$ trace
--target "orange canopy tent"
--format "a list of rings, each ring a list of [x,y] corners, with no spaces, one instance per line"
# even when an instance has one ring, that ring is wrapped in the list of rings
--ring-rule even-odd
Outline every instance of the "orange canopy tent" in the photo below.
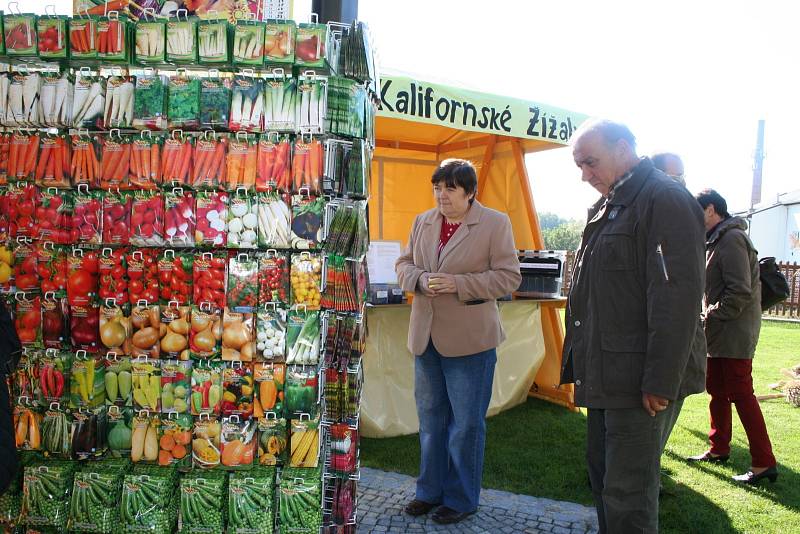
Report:
[[[517,249],[544,249],[543,242],[525,161],[526,154],[563,147],[585,116],[542,104],[460,89],[397,75],[381,75],[381,105],[375,125],[376,147],[372,162],[370,186],[370,239],[400,241],[405,246],[414,216],[434,206],[430,182],[431,173],[443,159],[456,157],[472,160],[478,171],[478,200],[485,205],[506,212],[511,218]],[[574,408],[572,387],[558,387],[563,331],[557,308],[562,302],[542,303],[541,323],[546,353],[529,394]]]

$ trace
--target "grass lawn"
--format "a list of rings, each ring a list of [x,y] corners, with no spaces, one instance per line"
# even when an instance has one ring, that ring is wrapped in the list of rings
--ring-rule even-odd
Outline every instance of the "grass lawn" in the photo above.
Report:
[[[797,532],[800,527],[800,410],[780,399],[761,402],[775,454],[779,463],[779,479],[774,485],[765,480],[758,488],[735,486],[729,477],[746,471],[750,461],[746,437],[735,415],[731,459],[726,466],[696,466],[687,464],[682,458],[706,450],[708,425],[707,396],[703,394],[687,398],[662,460],[665,495],[661,498],[660,523],[662,532],[719,532],[784,533]],[[592,505],[591,495],[586,481],[585,450],[585,414],[571,412],[547,402],[529,399],[526,403],[489,419],[483,483],[484,487]],[[783,378],[779,370],[800,364],[800,325],[764,321],[753,371],[756,394],[771,393],[767,385]],[[362,465],[417,476],[419,455],[417,435],[394,438],[362,440]]]

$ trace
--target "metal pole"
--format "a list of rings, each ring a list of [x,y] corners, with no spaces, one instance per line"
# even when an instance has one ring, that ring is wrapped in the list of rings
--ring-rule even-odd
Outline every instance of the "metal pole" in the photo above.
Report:
[[[753,177],[751,199],[751,209],[761,201],[763,163],[764,157],[764,142],[765,120],[758,120],[758,126],[757,143],[754,158]]]

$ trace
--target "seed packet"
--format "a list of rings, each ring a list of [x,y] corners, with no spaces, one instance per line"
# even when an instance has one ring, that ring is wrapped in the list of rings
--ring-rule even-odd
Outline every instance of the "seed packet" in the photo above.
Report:
[[[225,247],[227,242],[227,234],[226,225],[228,209],[228,193],[216,191],[197,191],[196,216],[197,220],[195,236],[195,245],[202,248],[219,247]]]
[[[285,191],[291,191],[290,181],[290,158],[291,144],[287,136],[278,136],[262,133],[258,147],[256,190],[260,192]],[[271,114],[268,108],[265,119]],[[265,125],[269,127],[269,120]]]
[[[134,411],[129,408],[121,408],[117,406],[110,406],[108,409],[108,429],[107,442],[111,456],[117,458],[129,458],[131,455]]]
[[[189,78],[180,69],[178,74],[169,78],[168,103],[168,125],[170,129],[179,128],[194,129],[199,128],[200,79],[194,78]]]
[[[226,256],[225,252],[217,253],[203,252],[196,255],[193,269],[194,295],[194,302],[202,307],[206,303],[214,307],[223,308],[226,302],[225,294]]]
[[[192,64],[197,62],[198,58],[198,48],[196,40],[196,21],[193,19],[180,20],[180,16],[175,19],[167,21],[166,37],[167,35],[166,53],[167,61],[177,63],[185,63]]]
[[[315,365],[319,362],[320,342],[320,315],[318,311],[308,311],[300,308],[290,310],[287,315],[286,354],[286,363],[297,365]]]
[[[329,39],[330,35],[328,26],[325,24],[309,23],[300,23],[297,29],[295,45],[295,65],[307,68],[325,68],[328,62],[328,53],[330,52]]]
[[[99,331],[99,306],[91,304],[71,305],[69,310],[71,342],[73,349],[86,351],[90,353],[98,353],[101,349]]]
[[[56,246],[46,242],[38,245],[36,250],[37,258],[37,269],[41,278],[41,290],[45,298],[61,298],[66,297],[66,284],[69,270],[68,263],[68,250],[66,247]],[[0,259],[2,256],[2,251],[0,248]]]
[[[228,280],[227,303],[229,308],[235,311],[252,311],[256,308],[258,301],[258,260],[254,253],[240,253],[235,256],[232,256],[229,261]]]
[[[131,362],[132,383],[133,382],[132,392],[135,409],[156,412],[160,410],[161,387],[160,368],[160,361],[143,357],[134,359]]]
[[[155,463],[158,461],[161,420],[160,416],[156,414],[149,414],[145,411],[140,411],[133,419],[133,431],[131,443],[131,460],[135,463]]]
[[[227,242],[228,248],[247,249],[252,249],[257,247],[257,232],[258,220],[257,215],[258,209],[256,197],[248,193],[244,187],[239,187],[236,191],[230,198],[230,204],[228,212],[227,231],[228,229]]]
[[[309,367],[305,368],[292,366],[287,368],[286,375],[284,407],[287,417],[296,417],[300,414],[315,414],[318,410],[318,378],[316,369]]]
[[[165,59],[166,37],[166,26],[164,20],[147,20],[143,19],[136,23],[135,32],[135,57],[137,62],[143,64],[157,64],[164,63]]]
[[[39,156],[37,160],[34,177],[36,184],[41,187],[60,188],[68,188],[71,182],[70,163],[70,147],[65,135],[43,134],[40,139]],[[40,224],[46,221],[40,220]]]
[[[309,309],[319,309],[319,305],[321,298],[321,293],[322,259],[317,255],[305,252],[291,256],[291,276],[292,294],[291,303],[298,305],[304,305]]]
[[[192,174],[191,186],[195,189],[219,189],[225,184],[226,170],[226,158],[228,143],[227,136],[214,134],[207,130],[195,143],[194,159],[195,163]],[[211,221],[205,219],[203,227],[207,230]],[[204,194],[212,192],[197,191]]]
[[[160,332],[161,328],[160,311],[158,304],[148,304],[143,300],[137,303],[137,305],[132,308],[130,318],[132,326],[131,349],[131,356],[138,358],[141,357],[148,357],[152,359],[158,359],[160,354]]]
[[[157,189],[162,180],[161,171],[161,146],[163,139],[158,136],[154,137],[148,132],[143,131],[139,137],[132,140],[131,145],[131,162],[129,180],[130,186],[135,189]]]
[[[178,247],[187,247],[194,246],[195,232],[195,205],[193,192],[179,188],[174,188],[165,192],[164,196],[165,202],[165,237],[167,246]]]
[[[112,76],[108,78],[107,85],[105,103],[104,122],[105,128],[130,128],[132,124],[134,111],[134,90],[136,81],[134,76]]]
[[[100,309],[100,318],[99,322],[100,334],[100,341],[105,352],[107,353],[111,352],[120,355],[130,354],[131,350],[131,338],[132,334],[131,319],[125,312],[129,313],[129,306],[122,307],[118,305],[114,299],[106,299]]]
[[[257,421],[243,416],[233,415],[224,418],[222,422],[220,446],[221,450],[221,463],[224,468],[232,470],[241,469],[249,469],[252,465],[256,454],[257,438]]]
[[[262,79],[247,75],[236,75],[233,80],[230,120],[228,126],[231,131],[258,132],[263,129],[264,114],[265,110],[264,83]]]
[[[324,220],[325,200],[321,197],[315,197],[308,195],[300,194],[294,196],[292,201],[291,246],[296,249],[319,249],[324,239]]]
[[[140,246],[158,247],[164,245],[164,197],[159,191],[136,190],[134,196],[131,211],[131,229],[130,244]]]
[[[217,476],[212,470],[202,473],[191,472],[181,478],[179,490],[181,506],[180,511],[180,521],[183,531],[191,532],[220,533],[225,532],[224,525],[223,512],[227,503],[227,479],[221,471]],[[214,513],[208,513],[208,509],[214,511]]]
[[[229,482],[227,526],[231,533],[241,533],[252,532],[261,534],[272,533],[274,526],[277,501],[275,497],[275,486],[276,472],[274,467],[258,467],[246,472],[230,474]],[[239,513],[243,506],[249,511],[245,514]]]
[[[283,414],[284,386],[286,368],[284,364],[274,363],[254,363],[254,377],[257,388],[257,396],[254,406],[255,416],[260,418],[271,412],[281,415]]]
[[[161,417],[161,436],[159,442],[159,448],[158,465],[163,466],[172,465],[182,469],[191,466],[192,437],[193,425],[191,416],[184,414],[171,413]]]
[[[226,161],[226,181],[228,189],[238,191],[239,188],[250,189],[255,189],[257,170],[257,139],[254,134],[249,135],[239,130],[234,138],[230,139]]]
[[[167,121],[166,114],[168,77],[158,74],[154,74],[152,70],[145,69],[144,75],[137,76],[134,98],[134,110],[133,127],[139,129],[163,130],[167,128]]]
[[[69,378],[69,374],[71,366],[71,354],[66,351],[60,351],[56,349],[49,349],[38,359],[39,377],[39,405],[47,407],[54,403],[64,404],[65,409],[68,405],[70,392],[69,387],[70,383]]]
[[[128,183],[130,164],[131,145],[128,137],[123,137],[119,134],[119,130],[115,130],[107,136],[102,137],[96,136],[101,147],[101,162],[100,184],[101,188],[109,190],[116,189],[124,189],[128,187]]]
[[[287,454],[288,432],[285,419],[279,416],[276,416],[275,412],[268,412],[265,417],[258,419],[259,440],[258,457],[259,464],[263,466],[285,465],[287,459]]]
[[[222,398],[222,378],[223,364],[220,362],[204,362],[197,363],[193,366],[191,378],[191,412],[193,416],[197,416],[201,414],[207,414],[218,415],[220,410],[220,405]]]
[[[73,243],[72,233],[73,211],[73,196],[71,191],[58,190],[54,186],[42,190],[39,203],[40,209],[37,227],[39,241],[65,245]]]
[[[220,78],[213,75],[217,72],[210,72],[210,77],[201,80],[200,97],[200,127],[214,130],[225,129],[229,121],[232,86],[231,78]]]
[[[72,408],[82,408],[93,409],[102,406],[105,402],[105,365],[101,355],[88,353],[84,350],[78,350],[73,359],[70,374],[70,404]]]
[[[192,365],[191,361],[169,360],[163,360],[161,363],[161,409],[163,413],[173,413],[182,414],[189,413],[189,407],[191,388],[191,377]]]
[[[166,249],[158,259],[158,272],[160,287],[161,304],[167,304],[174,301],[180,306],[191,305],[192,293],[192,286],[193,254],[189,251]]]
[[[277,362],[281,362],[285,361],[286,348],[286,314],[285,310],[272,306],[266,305],[259,310],[257,316],[257,330],[256,361]]]
[[[107,192],[102,198],[102,243],[109,245],[129,245],[131,232],[130,226],[133,197],[133,193],[128,191]],[[87,214],[92,213],[95,203],[90,200],[87,206]],[[88,225],[86,232],[92,232],[92,225]],[[76,197],[76,215],[78,210],[78,197]],[[95,200],[90,192],[87,197]],[[92,223],[91,215],[87,215]],[[98,232],[100,227],[98,222]]]
[[[286,249],[291,247],[292,234],[290,221],[291,215],[289,205],[285,198],[289,195],[282,195],[276,192],[258,194],[258,243],[260,248]]]
[[[290,438],[292,451],[289,458],[289,466],[294,467],[315,468],[319,465],[320,447],[319,419],[310,419],[305,413],[298,419],[292,421]]]
[[[5,47],[5,53],[10,56],[31,56],[35,57],[37,54],[37,34],[35,30],[35,26],[36,16],[32,14],[6,14],[3,19],[3,23]]]
[[[38,45],[39,57],[45,59],[62,59],[67,57],[68,48],[67,43],[67,29],[69,17],[53,15],[39,16],[36,22],[36,29],[38,36]]]
[[[173,135],[165,140],[162,152],[161,173],[162,182],[167,186],[176,187],[183,185],[189,185],[191,178],[194,174],[193,164],[194,138],[183,136],[182,132],[178,131],[173,131]]]
[[[221,407],[221,412],[222,416],[237,415],[247,418],[253,414],[254,385],[253,371],[250,366],[241,362],[230,362],[223,370],[223,397]]]
[[[291,288],[289,258],[288,254],[280,253],[273,249],[259,255],[259,303],[264,304],[274,303],[283,305],[288,304]]]
[[[71,458],[72,452],[72,429],[73,425],[72,418],[65,405],[63,409],[59,401],[46,404],[47,408],[43,415],[41,423],[42,444],[41,448],[48,456],[67,459]]]
[[[199,62],[202,64],[223,64],[228,63],[229,57],[228,34],[228,26],[226,20],[199,20],[197,29]]]
[[[190,306],[179,306],[177,301],[171,301],[165,306],[161,306],[161,327],[160,353],[161,359],[170,359],[188,362],[190,358],[189,352]]]
[[[189,344],[190,350],[190,357],[194,360],[211,360],[220,358],[220,343],[222,336],[222,316],[221,309],[213,307],[207,302],[205,305],[192,307],[191,316],[191,323]]]
[[[13,252],[14,256],[14,276],[17,291],[24,292],[29,292],[37,290],[40,284],[38,273],[38,257],[37,252],[32,240],[27,240],[19,236]],[[20,296],[24,298],[25,294]]]
[[[264,60],[264,55],[265,27],[264,23],[254,20],[238,20],[234,30],[232,57],[234,65],[243,65],[258,66],[263,64]]]
[[[128,407],[133,405],[133,380],[131,359],[120,354],[114,353],[108,353],[105,358],[105,374],[104,378],[106,397],[106,404],[121,407]]]
[[[194,438],[192,446],[193,452],[193,468],[208,469],[220,466],[220,444],[221,424],[219,420],[211,419],[206,413],[197,417],[194,424]]]
[[[69,19],[70,42],[70,58],[75,59],[92,59],[96,57],[97,53],[97,42],[96,38],[97,32],[96,27],[97,21],[89,17],[73,17]]]
[[[298,92],[297,79],[290,76],[286,76],[283,69],[278,68],[273,70],[265,81],[265,99],[264,130],[289,133],[294,133],[299,130],[297,122],[298,116],[296,108],[299,96]]]
[[[255,341],[256,337],[255,326],[255,317],[253,312],[235,312],[226,307],[224,312],[222,330],[222,361],[240,361],[247,362],[252,361],[255,355]]]
[[[157,260],[159,249],[147,248],[130,249],[126,258],[127,262],[127,270],[129,297],[130,302],[137,305],[142,301],[146,304],[157,304],[160,296],[159,275]]]
[[[107,413],[104,408],[100,407],[95,409],[80,409],[72,413],[72,458],[78,460],[103,457],[107,449],[106,439],[107,435]]]
[[[127,260],[128,248],[103,248],[98,259],[99,281],[99,286],[98,295],[102,302],[107,302],[107,299],[112,299],[117,306],[123,306],[129,303],[128,281],[127,268]]]
[[[15,326],[18,338],[21,344],[32,348],[42,348],[42,316],[41,297],[32,293],[17,292],[15,295],[16,301]]]
[[[269,64],[286,64],[291,65],[294,61],[294,48],[296,36],[296,23],[291,20],[268,20],[266,24],[265,33],[264,49],[265,61]]]
[[[71,115],[73,127],[94,130],[103,128],[103,116],[105,108],[106,81],[104,77],[88,75],[88,71],[81,71],[76,78],[74,86],[73,107]]]
[[[123,62],[127,60],[129,52],[128,47],[128,24],[126,20],[120,19],[116,12],[109,12],[109,16],[98,18],[97,29],[98,51],[98,58],[110,61],[119,61]]]
[[[42,126],[54,128],[69,128],[72,124],[72,118],[71,113],[73,108],[74,90],[74,77],[70,72],[61,73],[43,74],[41,92],[39,98],[40,111],[39,112]],[[70,165],[66,165],[65,171],[71,171]],[[69,150],[69,145],[65,138],[65,142]],[[64,187],[69,187],[69,181]]]

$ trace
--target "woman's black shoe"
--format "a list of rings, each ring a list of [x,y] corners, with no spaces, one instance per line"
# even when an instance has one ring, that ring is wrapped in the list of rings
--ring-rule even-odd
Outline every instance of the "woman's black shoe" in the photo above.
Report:
[[[469,512],[458,512],[446,506],[440,506],[434,513],[432,516],[432,520],[440,524],[451,524],[459,522],[471,515],[475,513],[475,511]]]
[[[722,464],[726,463],[729,459],[729,455],[720,455],[718,456],[712,455],[710,451],[707,451],[702,454],[685,458],[689,462],[697,462],[718,463]]]
[[[777,466],[773,466],[758,474],[754,474],[751,470],[744,474],[732,477],[734,481],[753,485],[765,478],[769,479],[770,481],[774,483],[778,476]]]
[[[404,507],[404,512],[414,517],[423,515],[429,512],[439,504],[435,503],[429,503],[418,499],[414,499]]]

